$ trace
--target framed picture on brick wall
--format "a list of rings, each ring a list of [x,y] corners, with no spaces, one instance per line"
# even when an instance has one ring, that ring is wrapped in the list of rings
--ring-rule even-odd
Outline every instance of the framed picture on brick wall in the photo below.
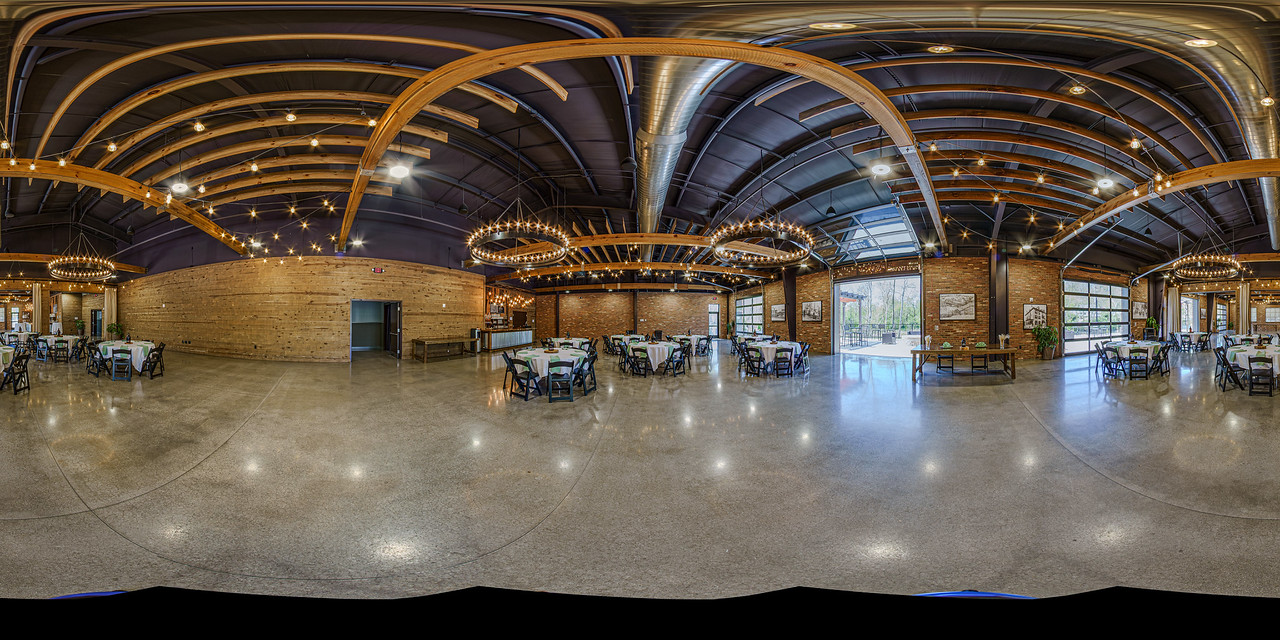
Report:
[[[822,318],[822,301],[808,301],[802,303],[802,313],[801,317],[802,321],[811,322],[821,322]]]
[[[786,320],[785,311],[785,305],[771,305],[771,313],[770,320],[774,322],[781,322]]]
[[[1147,303],[1142,301],[1134,301],[1132,311],[1132,320],[1145,320],[1148,316]]]
[[[943,321],[956,320],[976,320],[976,294],[939,294],[939,320]]]
[[[1026,330],[1047,326],[1048,315],[1047,312],[1047,305],[1039,304],[1023,304],[1023,327]]]

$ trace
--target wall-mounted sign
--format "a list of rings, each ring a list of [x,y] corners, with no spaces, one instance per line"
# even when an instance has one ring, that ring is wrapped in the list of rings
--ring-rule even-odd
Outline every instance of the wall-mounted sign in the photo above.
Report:
[[[371,269],[373,273],[384,273],[384,268],[378,267],[376,267]]]

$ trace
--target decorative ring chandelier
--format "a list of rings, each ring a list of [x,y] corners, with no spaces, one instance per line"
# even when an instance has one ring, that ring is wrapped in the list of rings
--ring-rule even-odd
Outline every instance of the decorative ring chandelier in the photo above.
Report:
[[[526,268],[552,264],[564,258],[570,250],[569,236],[562,230],[550,224],[521,220],[506,220],[485,225],[471,234],[467,240],[467,246],[474,261],[492,266],[516,268]],[[551,248],[541,248],[522,253],[519,246],[508,249],[498,249],[493,246],[500,241],[521,239],[551,244]]]
[[[63,253],[47,261],[47,269],[51,276],[56,279],[80,282],[91,282],[104,281],[116,276],[117,272],[114,262],[99,256],[81,231]]]
[[[713,253],[722,261],[738,267],[783,267],[800,263],[808,257],[812,250],[814,241],[811,235],[800,226],[775,220],[761,220],[722,227],[710,236]],[[774,243],[791,247],[787,249],[776,249],[769,253],[757,253],[747,250],[732,249],[728,245],[734,242],[763,239],[772,240]]]
[[[1241,263],[1232,256],[1219,254],[1196,254],[1182,257],[1171,265],[1171,272],[1176,278],[1184,280],[1208,280],[1230,278],[1237,276],[1242,268]]]

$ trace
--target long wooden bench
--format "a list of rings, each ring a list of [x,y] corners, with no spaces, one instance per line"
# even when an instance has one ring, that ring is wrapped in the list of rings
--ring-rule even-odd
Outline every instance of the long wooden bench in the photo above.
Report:
[[[419,360],[425,363],[428,358],[433,356],[471,354],[473,350],[469,348],[469,344],[477,342],[479,338],[466,337],[448,337],[420,338],[411,340],[411,358]],[[438,350],[433,354],[429,346],[444,345],[446,349]],[[457,344],[459,349],[455,352],[452,347]]]

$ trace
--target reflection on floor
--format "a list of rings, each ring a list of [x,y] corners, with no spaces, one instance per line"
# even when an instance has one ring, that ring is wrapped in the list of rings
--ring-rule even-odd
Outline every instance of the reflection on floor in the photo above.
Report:
[[[918,346],[919,337],[914,337],[914,343],[905,340],[900,340],[893,344],[876,343],[862,347],[843,347],[842,353],[850,355],[907,358],[911,357],[910,350]]]
[[[624,376],[606,355],[598,365],[599,391],[570,404],[512,400],[502,392],[503,368],[497,355],[433,362],[358,357],[352,364],[304,364],[225,359],[174,352],[163,378],[118,382],[87,376],[78,365],[33,363],[32,391],[0,394],[4,436],[0,443],[0,596],[30,597],[164,585],[241,592],[360,597],[419,595],[474,585],[605,595],[688,597],[732,596],[798,585],[889,593],[974,589],[1047,596],[1117,585],[1221,593],[1280,596],[1280,476],[1275,399],[1216,389],[1211,353],[1174,353],[1172,374],[1148,381],[1104,380],[1090,357],[1020,363],[1017,382],[1000,375],[927,374],[913,386],[907,360],[815,355],[811,374],[790,379],[741,378],[728,354],[695,359],[690,374],[677,378]]]

